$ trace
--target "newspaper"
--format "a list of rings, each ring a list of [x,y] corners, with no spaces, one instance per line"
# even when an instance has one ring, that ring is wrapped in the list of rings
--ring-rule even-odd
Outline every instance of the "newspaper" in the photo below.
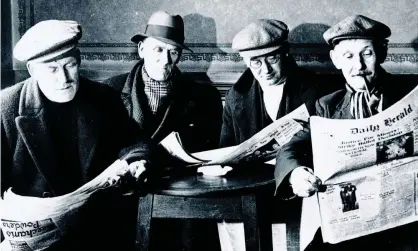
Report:
[[[292,138],[294,134],[303,129],[300,122],[308,123],[309,114],[305,105],[303,104],[295,110],[283,117],[275,121],[249,139],[239,145],[235,146],[195,153],[188,153],[183,147],[179,136],[177,132],[173,132],[159,143],[173,156],[181,160],[188,166],[219,165],[231,165],[243,163],[250,161],[257,160],[264,162],[274,160],[276,156],[277,151]]]
[[[355,120],[341,120],[327,119],[315,116],[311,117],[311,132],[315,174],[321,179],[326,187],[326,191],[318,193],[319,208],[321,220],[321,231],[325,242],[336,243],[392,228],[412,222],[418,221],[418,157],[416,157],[418,150],[418,86],[400,101],[384,111],[367,119]]]
[[[3,199],[0,200],[1,216],[0,222],[1,222],[0,228],[2,229],[5,239],[0,246],[2,251],[9,250],[37,250],[42,250],[46,249],[51,245],[57,242],[77,223],[78,211],[88,200],[93,194],[100,190],[106,189],[116,185],[121,173],[128,172],[128,165],[125,161],[117,160],[98,176],[75,191],[65,195],[48,198],[41,198],[26,196],[21,196],[14,193],[9,188],[4,194]]]

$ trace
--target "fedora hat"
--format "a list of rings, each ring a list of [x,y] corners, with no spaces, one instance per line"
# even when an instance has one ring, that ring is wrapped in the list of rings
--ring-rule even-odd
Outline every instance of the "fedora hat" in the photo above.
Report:
[[[181,47],[182,48],[191,51],[188,47],[184,45],[184,23],[182,17],[179,15],[171,15],[164,11],[158,11],[152,14],[148,22],[144,33],[139,33],[135,35],[131,38],[131,42],[138,43],[148,37],[152,37],[161,41],[165,43]]]

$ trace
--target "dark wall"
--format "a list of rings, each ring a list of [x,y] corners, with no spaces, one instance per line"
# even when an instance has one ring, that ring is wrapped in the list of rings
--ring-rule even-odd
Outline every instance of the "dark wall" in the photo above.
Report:
[[[10,83],[14,83],[14,76],[12,54],[12,33],[11,6],[10,1],[1,1],[1,60],[1,87],[10,85]]]
[[[212,82],[221,90],[225,91],[235,82],[245,67],[238,53],[231,50],[231,43],[234,35],[246,25],[257,18],[275,18],[287,23],[291,31],[289,37],[292,53],[298,64],[321,73],[335,73],[336,71],[329,59],[328,53],[329,49],[324,43],[322,33],[331,25],[351,14],[362,14],[381,21],[392,28],[389,47],[389,53],[384,66],[388,71],[399,74],[418,74],[418,5],[416,0],[403,0],[393,1],[389,0],[371,1],[355,0],[351,1],[339,0],[251,0],[231,1],[209,0],[202,1],[190,0],[71,0],[6,0],[1,3],[12,7],[11,20],[6,28],[11,26],[12,42],[7,35],[7,43],[14,45],[25,31],[34,24],[45,19],[71,19],[80,22],[83,28],[83,35],[80,46],[82,53],[82,73],[88,77],[100,81],[119,73],[129,71],[138,59],[135,45],[130,42],[131,35],[144,31],[149,16],[157,10],[166,10],[171,13],[183,15],[185,25],[186,42],[195,53],[184,52],[179,65],[181,71],[190,73],[192,77],[201,82]],[[21,80],[27,76],[25,64],[13,61],[13,68],[16,72],[16,80]]]

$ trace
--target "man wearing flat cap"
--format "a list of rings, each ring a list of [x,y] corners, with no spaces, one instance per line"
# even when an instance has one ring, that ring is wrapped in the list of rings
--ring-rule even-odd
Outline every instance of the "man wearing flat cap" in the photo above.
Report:
[[[76,45],[81,37],[81,26],[74,21],[47,20],[38,23],[28,30],[17,43],[13,51],[15,59],[25,62],[31,78],[1,91],[1,188],[2,196],[7,189],[12,188],[14,193],[24,196],[45,197],[59,196],[72,192],[97,176],[119,158],[125,159],[130,165],[131,172],[137,177],[143,172],[150,153],[150,145],[135,124],[131,122],[117,93],[111,88],[79,76],[80,52]],[[134,244],[134,238],[128,242],[121,238],[127,229],[132,232],[135,226],[124,225],[130,221],[135,221],[135,212],[129,213],[131,207],[124,207],[125,198],[110,195],[105,198],[107,206],[92,209],[92,215],[86,217],[85,226],[76,229],[60,242],[52,245],[51,250],[117,250],[125,244]],[[117,224],[121,231],[112,231],[111,224]],[[121,216],[116,217],[112,213],[124,211]],[[129,221],[122,218],[126,215],[134,216]]]
[[[320,98],[316,103],[316,115],[327,118],[336,119],[360,119],[372,116],[391,106],[402,98],[412,90],[415,84],[402,77],[392,75],[386,72],[381,65],[385,60],[387,53],[387,39],[391,34],[389,27],[382,23],[361,15],[356,15],[348,17],[328,29],[323,35],[325,41],[334,48],[330,51],[330,56],[337,69],[341,70],[346,81],[346,88]],[[322,181],[314,175],[313,171],[311,142],[309,130],[303,130],[295,135],[291,141],[282,148],[277,157],[277,165],[288,165],[288,172],[276,170],[276,183],[278,187],[290,183],[295,196],[308,197],[316,193]],[[417,248],[416,235],[418,228],[417,222],[405,226],[333,245],[324,244],[319,230],[312,243],[305,250],[354,250],[365,245],[372,246],[377,250],[402,250],[413,247]],[[303,221],[300,228],[304,227]]]
[[[269,19],[259,19],[248,25],[233,38],[232,48],[240,54],[248,68],[229,91],[226,95],[220,143],[221,147],[237,145],[248,139],[268,125],[305,103],[309,111],[313,112],[316,93],[314,79],[314,74],[297,66],[289,54],[289,44],[287,40],[289,31],[287,25],[281,21]]]
[[[288,34],[289,30],[284,22],[272,19],[260,19],[251,23],[237,33],[232,42],[232,49],[238,51],[248,68],[228,92],[225,98],[225,105],[223,115],[223,122],[221,131],[220,146],[226,147],[240,144],[250,138],[276,120],[284,116],[305,103],[309,113],[313,114],[317,93],[317,83],[315,74],[299,67],[289,54]],[[243,236],[235,236],[237,249],[244,248],[244,241]],[[269,146],[274,153],[279,146],[271,141]],[[229,232],[238,233],[233,225],[228,224]],[[277,168],[286,168],[286,166],[281,166]]]
[[[184,43],[184,25],[182,17],[178,15],[171,15],[164,11],[157,11],[150,17],[144,33],[140,33],[132,37],[132,41],[138,44],[138,53],[141,59],[129,73],[116,76],[105,82],[120,92],[127,111],[140,127],[157,143],[173,131],[179,132],[182,143],[186,150],[193,152],[216,148],[218,143],[221,123],[222,105],[220,95],[216,88],[210,85],[199,84],[185,77],[176,66],[180,59],[183,49],[190,50]]]

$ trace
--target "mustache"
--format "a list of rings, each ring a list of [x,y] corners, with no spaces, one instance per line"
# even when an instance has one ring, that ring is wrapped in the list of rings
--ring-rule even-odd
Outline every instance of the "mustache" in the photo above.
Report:
[[[360,71],[356,73],[352,74],[352,76],[367,76],[372,74],[372,72],[370,71],[364,70],[366,71]]]

